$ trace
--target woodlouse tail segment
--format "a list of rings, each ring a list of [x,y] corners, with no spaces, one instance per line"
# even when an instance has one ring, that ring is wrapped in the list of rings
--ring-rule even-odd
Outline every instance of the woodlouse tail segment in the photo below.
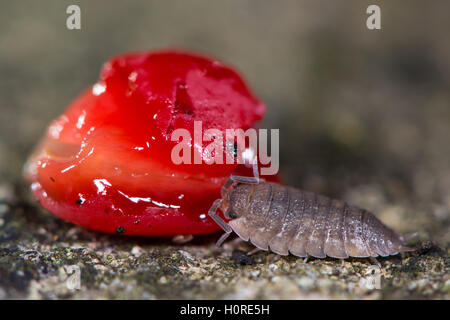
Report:
[[[407,252],[412,252],[417,251],[417,248],[408,246],[407,247],[406,243],[414,239],[418,238],[419,234],[418,232],[413,232],[415,233],[404,234],[406,235],[400,235],[399,237],[403,244],[400,246],[399,251],[400,253]]]

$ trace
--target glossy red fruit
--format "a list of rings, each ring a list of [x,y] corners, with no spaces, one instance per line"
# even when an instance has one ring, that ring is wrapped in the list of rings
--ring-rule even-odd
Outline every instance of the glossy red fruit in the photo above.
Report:
[[[74,101],[62,116],[52,122],[36,151],[30,158],[25,168],[25,174],[31,183],[32,191],[43,207],[66,220],[98,231],[132,235],[168,235],[209,233],[220,229],[207,215],[208,209],[214,200],[220,197],[220,188],[232,171],[237,169],[235,165],[175,165],[171,160],[171,151],[176,142],[171,141],[171,133],[178,128],[185,128],[193,134],[194,121],[202,121],[203,129],[249,128],[264,115],[265,107],[250,91],[246,84],[234,70],[217,61],[196,55],[173,51],[161,52],[146,52],[123,55],[112,59],[104,65],[98,82]],[[245,175],[251,175],[251,171],[246,171]]]

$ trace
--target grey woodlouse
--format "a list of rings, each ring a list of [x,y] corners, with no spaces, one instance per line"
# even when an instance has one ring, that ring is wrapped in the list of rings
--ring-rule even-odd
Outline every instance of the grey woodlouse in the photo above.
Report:
[[[341,200],[336,200],[310,192],[279,184],[260,181],[258,174],[258,166],[254,165],[254,177],[231,176],[222,188],[222,198],[216,200],[209,211],[209,215],[220,225],[225,232],[217,243],[218,247],[234,231],[243,241],[249,241],[259,249],[273,252],[280,255],[292,254],[299,257],[305,257],[312,256],[318,258],[330,257],[344,259],[350,257],[373,258],[380,256],[384,257],[415,250],[405,245],[405,238],[386,226],[370,212],[348,204]],[[216,212],[219,207],[230,222],[226,223]]]

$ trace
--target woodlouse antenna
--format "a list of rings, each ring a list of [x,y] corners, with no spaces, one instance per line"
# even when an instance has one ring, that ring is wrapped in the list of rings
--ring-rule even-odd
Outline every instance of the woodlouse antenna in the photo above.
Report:
[[[222,188],[221,194],[223,198],[226,194],[227,190],[232,186],[234,182],[240,183],[251,184],[258,184],[260,181],[259,175],[259,171],[257,158],[256,155],[253,159],[252,163],[253,173],[253,177],[239,176],[233,176],[233,175],[229,177]]]

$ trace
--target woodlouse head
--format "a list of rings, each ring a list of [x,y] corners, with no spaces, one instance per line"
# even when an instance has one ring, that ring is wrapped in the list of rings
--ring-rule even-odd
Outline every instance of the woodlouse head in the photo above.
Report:
[[[253,191],[253,185],[243,184],[238,184],[233,188],[226,194],[227,204],[228,204],[224,214],[227,219],[233,219],[238,218],[245,214],[249,203],[250,197]]]

